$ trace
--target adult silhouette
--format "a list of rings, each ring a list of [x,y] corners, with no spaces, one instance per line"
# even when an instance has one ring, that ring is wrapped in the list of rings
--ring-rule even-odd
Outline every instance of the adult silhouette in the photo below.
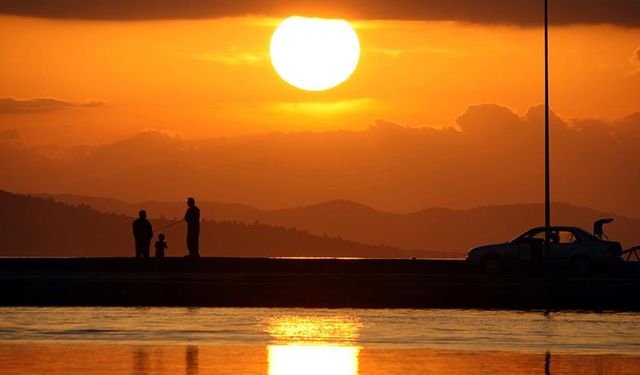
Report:
[[[199,243],[200,221],[200,212],[199,208],[195,204],[195,199],[189,196],[187,203],[188,208],[185,214],[184,220],[187,224],[187,242],[188,256],[194,258],[199,258]]]
[[[150,251],[151,241],[153,237],[153,232],[151,224],[147,218],[146,210],[139,210],[139,216],[132,224],[133,234],[135,241],[136,258],[142,258],[140,257],[148,258]]]

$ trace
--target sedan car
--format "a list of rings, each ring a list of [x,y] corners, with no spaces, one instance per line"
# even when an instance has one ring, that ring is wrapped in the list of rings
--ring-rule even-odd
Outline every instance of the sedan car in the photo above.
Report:
[[[549,257],[545,263],[545,227],[538,227],[527,231],[507,243],[482,246],[470,250],[466,259],[469,264],[479,268],[487,273],[498,273],[507,269],[524,266],[535,267],[546,263],[555,268],[561,267],[577,274],[586,274],[595,266],[621,259],[622,248],[619,242],[605,240],[597,237],[580,228],[564,226],[552,226],[550,231]]]

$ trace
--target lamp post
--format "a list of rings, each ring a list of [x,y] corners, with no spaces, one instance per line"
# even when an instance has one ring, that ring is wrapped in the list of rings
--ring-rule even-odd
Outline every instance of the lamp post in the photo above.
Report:
[[[548,0],[544,0],[544,39],[545,61],[545,102],[544,106],[545,114],[545,243],[544,247],[545,263],[548,263],[550,252],[550,239],[551,235],[550,222],[550,179],[549,134],[549,66],[548,35]]]

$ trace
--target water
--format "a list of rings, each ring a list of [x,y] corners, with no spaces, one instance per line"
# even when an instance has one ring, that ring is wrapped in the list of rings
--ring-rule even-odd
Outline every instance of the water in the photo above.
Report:
[[[102,373],[107,374],[267,374],[271,375],[310,374],[354,375],[361,374],[487,373],[567,373],[640,374],[640,313],[530,312],[457,310],[278,309],[190,308],[30,308],[0,308],[0,374],[29,374],[51,372],[66,374]]]

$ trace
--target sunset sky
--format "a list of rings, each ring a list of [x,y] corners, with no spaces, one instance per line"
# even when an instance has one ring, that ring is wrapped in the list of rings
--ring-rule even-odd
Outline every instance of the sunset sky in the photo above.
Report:
[[[109,144],[151,130],[189,140],[288,132],[364,131],[383,121],[411,128],[453,129],[464,134],[460,121],[473,105],[495,104],[525,119],[529,110],[543,102],[543,52],[542,1],[366,1],[191,1],[188,6],[172,1],[39,1],[20,2],[0,0],[0,140],[17,140],[25,147]],[[640,111],[640,3],[634,0],[602,1],[551,1],[551,109],[570,127],[595,121],[607,129]],[[346,19],[354,27],[360,40],[361,56],[354,74],[337,88],[313,93],[293,87],[281,79],[272,67],[268,50],[271,37],[279,23],[291,14]],[[14,183],[18,190],[55,190],[48,185]],[[425,198],[419,204],[460,202],[459,206],[476,204],[452,199],[431,202]],[[474,126],[492,130],[496,122],[490,117]],[[510,143],[508,132],[495,134],[494,142]],[[379,204],[379,206],[408,208],[414,205]],[[512,200],[516,201],[536,200],[532,194]],[[313,194],[308,200],[324,198]]]
[[[51,6],[20,6],[1,1],[0,58],[0,97],[20,99],[56,98],[62,102],[31,109],[28,103],[0,103],[0,127],[18,127],[24,140],[42,143],[85,143],[106,142],[147,129],[158,129],[198,138],[277,131],[363,129],[380,119],[412,126],[451,126],[470,104],[497,103],[522,114],[530,107],[542,103],[542,8],[530,4],[513,10],[513,18],[501,11],[501,19],[467,19],[464,8],[478,8],[469,1],[458,1],[460,16],[442,10],[442,2],[433,1],[433,20],[426,1],[417,14],[410,9],[420,2],[402,1],[388,18],[384,9],[369,9],[360,2],[329,2],[325,9],[311,0],[297,7],[287,1],[253,7],[250,2],[217,2],[200,0],[191,12],[169,2],[146,7],[117,2],[111,7],[63,0]],[[564,118],[591,118],[618,120],[637,111],[640,100],[640,30],[637,19],[626,20],[614,15],[591,15],[579,5],[575,23],[563,20],[563,9],[558,9],[559,25],[553,27],[551,37],[551,94],[553,110]],[[322,92],[305,92],[282,81],[271,66],[268,49],[271,35],[285,14],[348,16],[361,41],[362,55],[354,75],[338,88]],[[640,6],[620,0],[620,15],[632,14]],[[487,1],[486,8],[502,9],[504,1]],[[239,9],[224,5],[238,3]],[[519,13],[532,12],[526,18]]]
[[[0,0],[0,375],[65,375],[262,374],[266,375],[501,374],[640,374],[640,299],[633,297],[640,287],[640,0]]]

